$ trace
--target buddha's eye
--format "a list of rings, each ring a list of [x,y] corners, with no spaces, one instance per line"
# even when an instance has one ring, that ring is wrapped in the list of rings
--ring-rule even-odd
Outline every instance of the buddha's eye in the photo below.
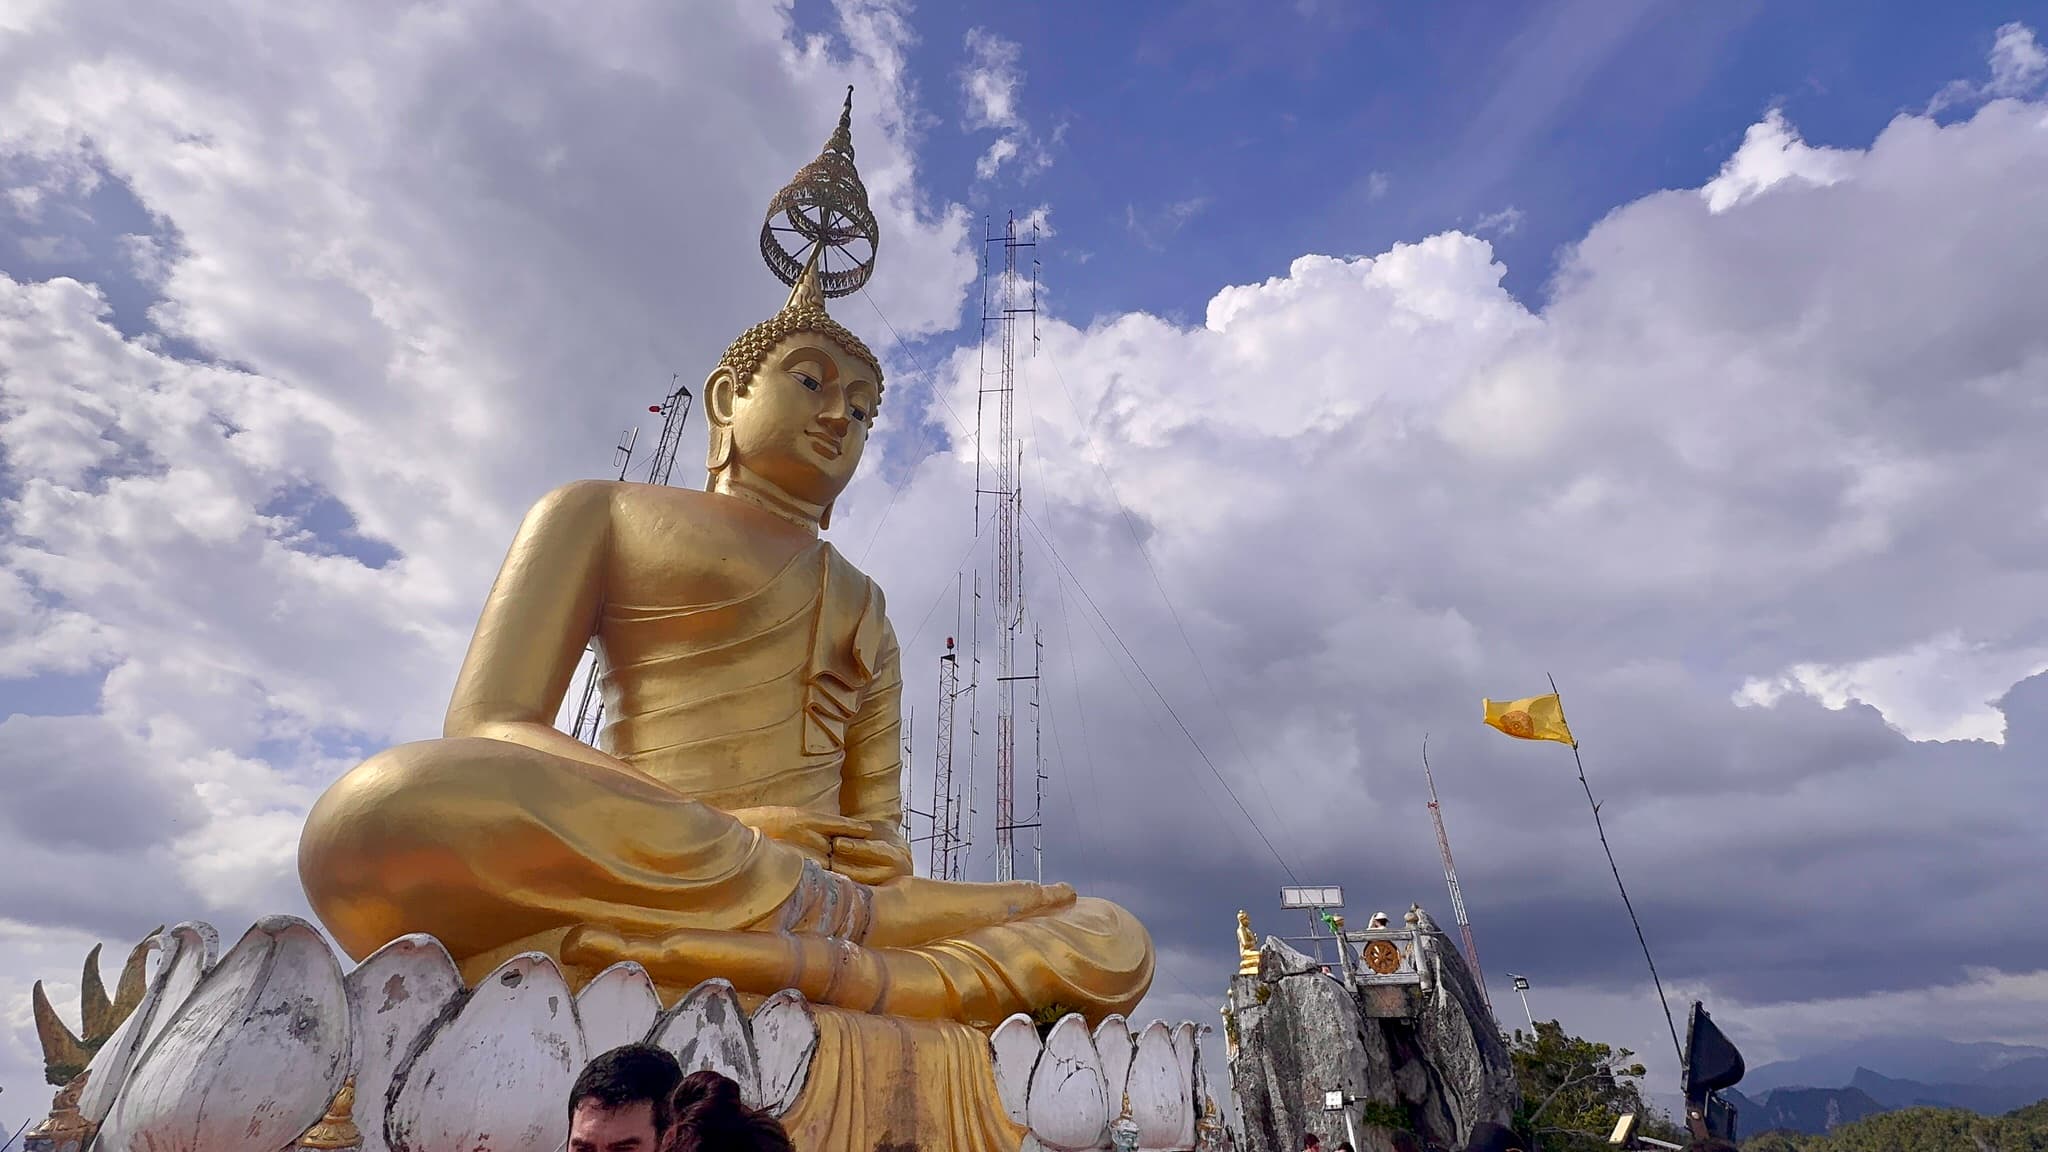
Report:
[[[817,391],[821,386],[819,381],[805,373],[799,372],[791,373],[803,386],[812,391]]]
[[[855,420],[865,423],[869,420],[869,412],[863,407],[855,405],[850,407],[851,414]]]

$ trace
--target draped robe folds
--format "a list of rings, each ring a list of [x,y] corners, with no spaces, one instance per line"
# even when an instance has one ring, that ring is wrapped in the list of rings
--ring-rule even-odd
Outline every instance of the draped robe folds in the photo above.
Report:
[[[603,601],[597,627],[607,719],[600,744],[632,772],[502,740],[464,736],[391,748],[342,778],[315,807],[301,842],[301,870],[313,905],[341,945],[358,958],[407,931],[433,933],[448,947],[472,981],[512,953],[534,948],[557,956],[570,929],[595,925],[630,940],[651,940],[679,929],[858,935],[858,915],[804,907],[867,888],[821,874],[820,862],[739,822],[728,812],[773,804],[847,816],[893,831],[901,817],[900,654],[877,586],[821,540],[803,549],[756,591],[727,601],[676,607]],[[981,1025],[1057,1003],[1095,1017],[1132,1009],[1150,984],[1151,941],[1134,917],[1107,901],[1083,898],[1063,907],[958,934],[886,949],[895,986],[888,1012]]]

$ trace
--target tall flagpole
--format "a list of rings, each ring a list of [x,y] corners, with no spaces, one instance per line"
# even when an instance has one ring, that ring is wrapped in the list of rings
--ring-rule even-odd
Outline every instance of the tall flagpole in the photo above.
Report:
[[[1570,742],[1579,778],[1592,810],[1600,840],[1649,968],[1681,1067],[1685,1061],[1684,1050],[1647,942],[1619,872],[1600,817],[1600,805],[1595,801],[1585,774],[1577,740],[1574,734]],[[1560,723],[1570,732],[1554,677],[1546,674],[1558,703]]]

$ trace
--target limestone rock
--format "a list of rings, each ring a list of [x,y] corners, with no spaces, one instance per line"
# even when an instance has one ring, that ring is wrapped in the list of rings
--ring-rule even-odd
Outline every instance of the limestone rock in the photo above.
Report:
[[[1315,1131],[1327,1146],[1355,1137],[1356,1152],[1391,1152],[1392,1129],[1367,1121],[1391,1119],[1437,1146],[1461,1148],[1479,1122],[1507,1123],[1519,1102],[1512,1065],[1495,1021],[1453,942],[1417,907],[1413,923],[1418,930],[1409,983],[1348,987],[1338,966],[1326,972],[1320,963],[1276,940],[1267,941],[1257,976],[1239,976],[1232,981],[1226,1018],[1233,1094],[1237,1102],[1237,1143],[1242,1152],[1297,1152],[1305,1132]],[[1325,1094],[1333,1090],[1357,1101],[1342,1113],[1325,1111]]]

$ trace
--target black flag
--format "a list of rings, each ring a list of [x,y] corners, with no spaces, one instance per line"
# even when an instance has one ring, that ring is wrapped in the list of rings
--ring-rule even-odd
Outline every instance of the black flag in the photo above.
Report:
[[[1713,1022],[1701,1003],[1695,1001],[1689,1018],[1683,1079],[1688,1125],[1696,1137],[1712,1136],[1733,1140],[1735,1125],[1735,1109],[1717,1094],[1739,1083],[1746,1071],[1742,1056],[1733,1044]]]

